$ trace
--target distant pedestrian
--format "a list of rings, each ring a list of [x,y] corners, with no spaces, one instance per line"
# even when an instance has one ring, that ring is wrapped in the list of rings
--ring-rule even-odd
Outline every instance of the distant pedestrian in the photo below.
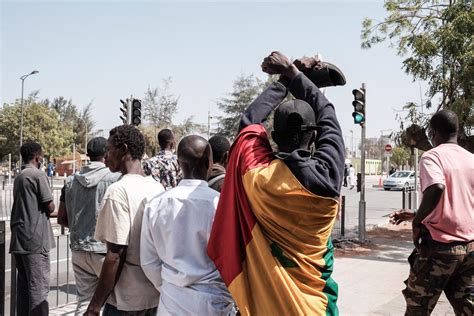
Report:
[[[178,186],[154,198],[146,207],[143,219],[140,254],[143,270],[149,279],[161,293],[158,315],[218,315],[222,316],[231,315],[234,306],[232,298],[225,285],[215,265],[206,253],[208,241],[219,197],[219,193],[209,187],[206,181],[208,174],[212,167],[212,159],[211,148],[208,142],[202,137],[193,135],[183,138],[178,147],[178,159],[183,172],[183,177]]]
[[[344,169],[344,173],[343,186],[346,187],[348,186],[348,170],[349,168],[347,164],[345,164]]]
[[[105,304],[103,315],[155,315],[159,301],[159,293],[145,275],[140,265],[139,250],[143,211],[146,201],[164,191],[163,186],[151,177],[145,177],[142,169],[141,160],[143,156],[145,147],[145,140],[141,132],[135,127],[131,125],[122,125],[111,129],[107,145],[106,164],[112,172],[121,172],[122,178],[109,186],[102,201],[97,221],[94,238],[105,243],[107,250],[96,289],[88,307],[85,315],[99,315],[101,308]]]
[[[176,144],[174,135],[170,129],[162,129],[157,136],[160,149],[157,155],[145,161],[143,168],[145,175],[151,175],[157,181],[162,184],[166,191],[177,186],[181,178],[181,172],[180,167],[177,161],[177,158],[174,152]]]
[[[393,166],[392,165],[389,171],[389,175],[391,175],[395,173],[396,172],[396,168]]]
[[[95,137],[87,143],[87,154],[90,159],[91,163],[83,167],[79,173],[68,178],[61,195],[58,216],[58,223],[69,228],[70,236],[70,245],[72,253],[72,262],[77,292],[77,302],[76,315],[83,315],[93,295],[99,280],[100,273],[106,252],[106,245],[99,241],[95,240],[94,235],[100,204],[108,187],[120,178],[120,173],[113,173],[104,165],[107,140],[103,137]]]
[[[352,164],[351,163],[348,169],[348,183],[350,187],[351,191],[354,188],[356,180],[355,170]]]
[[[420,162],[420,183],[423,196],[417,212],[401,211],[391,214],[391,222],[398,224],[404,220],[412,220],[414,249],[408,260],[410,264],[410,273],[403,291],[407,306],[405,315],[429,315],[433,310],[441,293],[444,292],[453,308],[456,315],[474,315],[474,201],[473,197],[474,187],[474,155],[457,145],[458,117],[453,111],[441,110],[432,116],[429,125],[428,137],[435,147],[422,155]]]
[[[227,166],[228,160],[228,156],[231,145],[228,139],[221,135],[215,135],[209,139],[209,143],[212,149],[213,163],[212,169],[209,177],[208,178],[208,186],[219,192],[220,192],[223,184]]]
[[[55,215],[53,199],[46,174],[39,169],[43,162],[43,153],[41,145],[35,142],[27,142],[20,148],[22,159],[25,163],[19,175],[15,177],[13,191],[14,200],[11,215],[10,225],[11,229],[10,251],[15,257],[18,274],[16,310],[19,316],[34,315],[48,315],[49,309],[48,299],[50,276],[50,265],[49,252],[55,245],[52,229],[49,218]]]

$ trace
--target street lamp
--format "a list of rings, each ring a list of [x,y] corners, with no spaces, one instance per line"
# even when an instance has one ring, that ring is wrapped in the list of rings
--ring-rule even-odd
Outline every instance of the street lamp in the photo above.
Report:
[[[21,109],[20,128],[20,149],[23,144],[23,129],[24,111],[23,105],[24,97],[24,82],[26,78],[32,75],[39,73],[39,71],[37,70],[35,70],[30,73],[22,76],[20,78],[22,82],[21,99]],[[21,152],[20,150],[19,160],[20,164],[20,171],[22,166],[22,161]]]

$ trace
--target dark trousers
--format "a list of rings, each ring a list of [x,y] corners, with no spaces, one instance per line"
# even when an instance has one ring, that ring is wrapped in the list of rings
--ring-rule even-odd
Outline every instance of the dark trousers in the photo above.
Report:
[[[474,242],[445,244],[430,240],[424,240],[419,248],[414,250],[408,259],[410,266],[410,273],[408,278],[405,282],[406,288],[403,292],[407,304],[406,315],[430,315],[434,308],[441,293],[444,292],[453,308],[456,315],[474,315]]]
[[[50,268],[49,253],[43,253],[39,254],[15,254],[16,265],[18,273],[17,282],[17,298],[16,307],[18,316],[37,316],[48,315],[49,311],[49,305],[47,300],[49,291]]]
[[[103,316],[155,316],[157,313],[157,307],[156,307],[149,309],[138,311],[123,311],[119,310],[114,306],[110,304],[106,303],[104,307],[103,312]]]

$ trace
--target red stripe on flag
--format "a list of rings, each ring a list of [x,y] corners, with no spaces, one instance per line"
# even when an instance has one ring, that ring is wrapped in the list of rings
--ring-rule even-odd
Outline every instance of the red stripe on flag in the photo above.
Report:
[[[269,165],[273,159],[272,150],[265,129],[260,125],[256,124],[248,126],[241,131],[231,148],[226,174],[214,220],[207,251],[209,256],[214,262],[227,286],[242,272],[242,263],[246,257],[246,247],[252,238],[252,230],[256,222],[255,217],[250,207],[243,184],[242,178],[249,169]]]

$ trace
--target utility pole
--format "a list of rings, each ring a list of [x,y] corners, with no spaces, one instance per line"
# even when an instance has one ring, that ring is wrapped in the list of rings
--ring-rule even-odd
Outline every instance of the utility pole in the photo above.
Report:
[[[358,98],[357,93],[353,93],[356,99],[355,103],[359,99],[360,103],[359,105],[362,105],[361,111],[357,111],[356,104],[353,104],[356,109],[356,113],[361,113],[363,116],[360,122],[361,130],[361,179],[360,190],[359,213],[359,241],[365,241],[366,236],[366,212],[365,189],[365,166],[366,152],[365,152],[366,134],[366,84],[363,82],[360,91],[362,91],[362,97]],[[355,121],[357,121],[358,116],[353,114]]]

